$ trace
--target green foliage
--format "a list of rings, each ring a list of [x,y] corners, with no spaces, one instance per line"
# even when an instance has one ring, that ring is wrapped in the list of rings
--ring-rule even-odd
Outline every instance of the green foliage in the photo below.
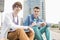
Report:
[[[58,28],[59,27],[58,24],[54,24],[53,23],[52,28]]]

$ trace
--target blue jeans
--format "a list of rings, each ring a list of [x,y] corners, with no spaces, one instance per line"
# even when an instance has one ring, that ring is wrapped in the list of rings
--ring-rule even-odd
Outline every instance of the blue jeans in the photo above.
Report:
[[[34,26],[33,29],[35,33],[35,38],[33,39],[42,40],[43,40],[42,34],[45,32],[46,38],[48,40],[50,40],[50,32],[48,28],[48,27],[45,26],[40,28],[40,29],[36,26]]]

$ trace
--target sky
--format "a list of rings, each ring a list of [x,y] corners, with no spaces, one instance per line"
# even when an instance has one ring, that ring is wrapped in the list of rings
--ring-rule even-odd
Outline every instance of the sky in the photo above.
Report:
[[[53,23],[58,24],[58,23],[60,20],[60,0],[46,0],[45,3],[46,3],[45,6],[46,4],[45,10],[46,8],[45,12],[46,10],[46,21],[50,23]]]

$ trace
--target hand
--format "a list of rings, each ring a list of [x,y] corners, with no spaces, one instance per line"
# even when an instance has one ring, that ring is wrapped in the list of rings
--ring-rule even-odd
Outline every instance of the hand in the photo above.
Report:
[[[37,24],[33,22],[31,26],[32,26],[32,27],[36,25]]]
[[[25,26],[22,28],[27,29],[29,28],[29,26]]]
[[[28,26],[19,26],[23,29],[28,29],[30,27]]]
[[[34,31],[31,27],[27,28],[31,31],[29,32],[34,32]]]
[[[46,26],[46,22],[45,22],[41,24],[42,28],[44,26]]]

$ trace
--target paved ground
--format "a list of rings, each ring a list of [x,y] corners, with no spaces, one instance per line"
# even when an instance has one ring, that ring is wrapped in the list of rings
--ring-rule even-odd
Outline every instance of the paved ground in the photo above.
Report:
[[[58,33],[51,31],[52,35],[52,39],[55,40],[60,40],[60,33]]]
[[[50,30],[51,34],[51,40],[60,40],[60,30],[57,29],[59,28],[53,28]],[[46,38],[43,33],[44,40],[46,40]]]
[[[55,40],[60,40],[60,29],[59,31],[57,27],[56,29],[51,29],[52,39]]]

